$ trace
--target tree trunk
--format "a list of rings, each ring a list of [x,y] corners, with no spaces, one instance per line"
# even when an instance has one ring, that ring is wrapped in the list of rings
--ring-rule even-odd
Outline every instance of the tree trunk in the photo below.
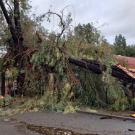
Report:
[[[17,83],[18,91],[22,91],[20,90],[24,82],[24,77],[25,75],[21,73],[24,68],[24,64],[23,53],[24,49],[23,42],[23,37],[21,25],[20,12],[20,7],[19,0],[14,0],[14,23],[12,22],[12,18],[9,17],[8,12],[5,6],[3,1],[1,0],[0,1],[0,6],[7,22],[10,32],[11,33],[14,44],[15,45],[12,45],[9,51],[13,54],[11,55],[15,58],[14,60],[15,62],[14,67],[15,65],[18,69],[19,71],[18,80],[17,78]]]
[[[0,0],[0,6],[1,8],[7,23],[12,37],[13,41],[16,42],[17,40],[17,38],[15,28],[11,18],[9,16],[6,8],[3,2],[3,0]]]
[[[4,96],[5,96],[5,72],[3,70],[1,73],[1,95]]]
[[[102,74],[102,72],[106,70],[106,67],[97,61],[91,60],[86,60],[82,59],[84,60],[79,60],[72,58],[67,59],[69,60],[69,63],[73,64],[82,68],[86,68],[84,69],[90,70],[97,74]]]

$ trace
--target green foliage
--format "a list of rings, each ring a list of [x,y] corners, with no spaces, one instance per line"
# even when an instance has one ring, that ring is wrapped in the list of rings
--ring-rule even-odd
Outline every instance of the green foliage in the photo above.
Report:
[[[38,101],[39,107],[41,110],[46,110],[58,112],[66,112],[64,113],[71,112],[75,112],[76,108],[76,107],[75,103],[70,102],[70,100],[68,100],[66,95],[65,94],[61,95],[63,96],[59,102],[58,101],[58,95],[56,93],[46,92],[42,98]]]
[[[11,68],[9,68],[6,72],[6,78],[10,78],[14,79],[17,78],[19,72],[17,68],[13,67]]]
[[[126,97],[122,97],[124,98],[117,99],[113,105],[111,107],[112,110],[117,111],[121,111],[119,110],[124,111],[129,108],[129,103]]]
[[[94,107],[98,106],[96,107],[100,106],[104,106],[106,104],[103,97],[106,97],[102,94],[104,94],[103,89],[104,91],[103,87],[102,76],[97,75],[90,72],[89,73],[86,71],[79,71],[78,73],[80,74],[78,75],[81,81],[81,85],[80,90],[78,88],[77,93],[77,95],[79,95],[78,99],[81,101],[79,102],[83,104],[81,105],[96,106]]]
[[[132,46],[127,46],[126,49],[126,56],[135,57],[135,45],[130,45]]]
[[[125,95],[122,85],[114,78],[110,76],[108,78],[108,82],[106,86],[107,94],[106,92],[108,108],[112,109],[113,110],[118,111],[122,110],[122,111],[126,110],[129,106],[129,102],[126,96]]]
[[[23,12],[25,12],[31,9],[30,3],[29,2],[31,1],[27,0],[20,0],[20,4]]]
[[[114,48],[114,53],[118,55],[128,56],[133,57],[135,57],[135,46],[133,45],[127,45],[125,37],[120,34],[119,35],[115,37]]]
[[[121,48],[124,49],[126,48],[126,41],[125,37],[120,34],[117,36],[116,34],[115,41],[114,45],[119,47],[123,47]]]
[[[12,103],[13,99],[11,96],[5,96],[5,97],[0,99],[0,107],[2,107],[10,105]]]
[[[133,112],[135,109],[135,98],[130,98],[129,100],[128,98],[129,105],[128,109],[132,110]]]
[[[92,24],[88,23],[89,24],[82,24],[84,25],[79,24],[79,25],[75,27],[74,32],[75,30],[75,36],[79,38],[82,38],[80,39],[84,42],[86,42],[90,44],[94,44],[99,42],[100,35],[99,32]]]
[[[25,83],[24,81],[25,90],[24,94],[28,96],[34,96],[36,95],[42,97],[34,102],[33,100],[29,100],[24,106],[26,110],[31,110],[35,108],[39,108],[43,110],[74,112],[76,109],[76,105],[78,102],[83,105],[86,105],[96,107],[111,107],[115,110],[125,110],[129,103],[124,94],[121,86],[115,79],[110,76],[111,66],[114,63],[112,49],[107,41],[103,38],[98,30],[90,23],[81,25],[81,24],[74,28],[74,31],[71,31],[71,33],[67,33],[67,31],[70,31],[70,24],[72,20],[70,13],[64,21],[65,16],[62,11],[60,15],[56,13],[49,11],[48,13],[36,18],[36,21],[31,19],[27,14],[30,7],[27,0],[20,0],[21,14],[21,18],[22,28],[24,37],[24,43],[28,48],[24,57],[28,58],[26,64],[31,64],[33,68],[28,69],[26,65],[25,69]],[[87,58],[85,59],[95,60],[99,61],[107,66],[107,71],[101,75],[97,75],[77,67],[75,73],[77,74],[76,78],[80,80],[80,85],[73,84],[74,80],[70,77],[73,72],[68,72],[73,69],[68,62],[68,58],[72,56],[79,59]],[[126,46],[126,39],[121,35],[116,36],[114,46],[116,54],[127,55],[131,55],[135,54],[131,51],[131,48]],[[50,33],[43,29],[41,25],[41,22],[45,17],[49,23],[51,20],[51,15],[56,15],[60,20],[58,23],[58,27],[61,29],[60,33],[50,32]],[[18,70],[12,67],[11,75],[15,78],[18,74]],[[5,98],[4,101],[0,101],[0,104],[10,103],[10,98]],[[3,27],[1,34],[6,33]],[[11,7],[13,3],[10,0]],[[2,20],[1,24],[5,23]],[[40,22],[35,22],[38,20]],[[8,33],[8,38],[10,37]],[[71,93],[73,94],[71,97]]]
[[[121,98],[122,94],[124,98],[124,93],[121,85],[110,75],[111,69],[111,65],[115,63],[113,59],[113,54],[112,49],[108,42],[100,36],[100,34],[92,25],[88,24],[84,25],[78,25],[75,29],[75,36],[71,38],[71,35],[69,38],[70,41],[68,41],[69,45],[69,51],[71,51],[73,56],[76,56],[80,58],[92,59],[100,61],[101,63],[106,65],[107,69],[105,73],[101,75],[97,75],[91,72],[82,69],[76,68],[77,70],[77,75],[81,83],[80,86],[75,89],[75,93],[76,93],[80,103],[83,105],[86,105],[96,107],[110,107],[114,104],[117,99]],[[97,39],[99,40],[94,40]]]
[[[77,71],[78,75],[79,78],[81,82],[80,87],[77,87],[75,91],[78,99],[81,106],[86,106],[103,108],[105,107],[114,110],[124,110],[128,108],[129,108],[130,103],[127,99],[126,97],[122,86],[117,80],[107,73],[105,73],[102,75],[97,75],[91,72],[86,71],[81,69],[82,70]]]
[[[120,34],[119,35],[115,37],[114,47],[115,49],[115,53],[118,55],[126,55],[126,48],[127,46],[125,37]]]
[[[40,86],[42,82],[43,81],[39,79],[41,79],[40,76],[40,72],[34,72],[31,70],[32,71],[26,70],[25,79],[24,87],[25,91],[24,90],[24,95],[33,96],[37,95],[40,96],[43,94],[43,90],[41,90],[41,86]]]
[[[4,101],[4,105],[6,106],[10,105],[13,100],[14,99],[10,96],[5,96]]]
[[[112,108],[117,111],[118,109],[123,110],[127,108],[127,105],[122,87],[114,78],[109,75],[111,71],[111,65],[114,64],[112,49],[107,41],[101,38],[101,42],[98,42],[100,35],[97,30],[88,24],[83,26],[79,25],[75,30],[75,36],[71,35],[68,38],[65,42],[68,51],[72,56],[76,56],[80,58],[95,59],[99,61],[107,66],[107,71],[102,75],[97,75],[93,73],[77,68],[77,75],[80,81],[80,86],[72,88],[72,85],[68,79],[68,75],[66,71],[69,67],[68,68],[67,58],[61,50],[64,50],[63,43],[64,38],[60,40],[58,45],[56,42],[56,38],[55,34],[50,34],[48,37],[48,41],[43,42],[41,47],[40,47],[38,52],[33,55],[31,61],[35,70],[40,70],[42,75],[42,67],[52,68],[51,72],[55,71],[57,74],[54,75],[54,78],[58,81],[60,88],[51,89],[51,93],[48,85],[49,80],[46,80],[46,90],[39,103],[40,108],[47,110],[56,111],[64,111],[68,112],[68,110],[73,111],[75,107],[72,107],[72,102],[70,102],[69,94],[72,90],[77,97],[74,102],[79,101],[80,104],[95,107],[105,107]],[[48,70],[43,74],[49,75]],[[32,84],[36,90],[40,90]],[[84,37],[80,34],[86,34],[86,36]],[[65,80],[67,81],[65,84]]]
[[[63,74],[64,71],[63,70],[65,67],[65,61],[66,61],[64,56],[63,55],[57,47],[58,46],[49,45],[45,44],[41,49],[41,50],[33,55],[31,61],[35,66],[40,65],[38,66],[47,65],[50,67],[54,67],[54,71],[55,69],[58,73]]]
[[[4,105],[4,99],[0,99],[0,107],[3,107]]]

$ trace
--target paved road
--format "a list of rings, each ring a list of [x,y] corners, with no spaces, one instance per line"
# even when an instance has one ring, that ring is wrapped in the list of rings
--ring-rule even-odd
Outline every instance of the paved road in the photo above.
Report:
[[[17,115],[12,118],[16,120],[7,121],[3,121],[3,119],[0,120],[0,135],[40,135],[33,132],[33,133],[29,131],[18,122],[22,121],[31,124],[44,126],[48,127],[52,127],[68,129],[78,132],[83,133],[92,133],[102,135],[135,135],[135,132],[132,130],[135,130],[135,122],[131,121],[125,121],[117,119],[101,119],[101,116],[98,116],[87,114],[78,113],[72,114],[52,113],[43,112],[39,113],[26,113],[22,115]],[[131,130],[133,131],[129,131],[129,129]]]
[[[24,127],[22,126],[23,125],[18,122],[13,120],[9,121],[4,121],[7,119],[3,118],[5,119],[1,119],[0,122],[0,135],[39,135],[39,134],[32,132],[28,130]]]

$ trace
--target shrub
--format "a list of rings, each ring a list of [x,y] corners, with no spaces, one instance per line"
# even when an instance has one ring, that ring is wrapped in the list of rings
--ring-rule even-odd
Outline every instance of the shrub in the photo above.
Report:
[[[127,109],[128,109],[129,105],[129,103],[126,97],[124,97],[124,98],[116,100],[114,104],[112,106],[112,110],[117,111],[121,111],[119,110],[123,111]]]
[[[7,95],[9,96],[5,96],[5,97],[0,99],[0,107],[2,107],[7,106],[11,104],[13,100],[11,96]]]

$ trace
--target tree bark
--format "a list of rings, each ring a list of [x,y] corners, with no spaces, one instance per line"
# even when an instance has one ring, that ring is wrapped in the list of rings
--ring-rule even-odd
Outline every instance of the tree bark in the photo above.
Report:
[[[14,46],[11,46],[11,47],[9,51],[13,54],[12,55],[15,59],[14,58],[15,63],[14,66],[18,67],[19,73],[17,81],[18,90],[21,91],[20,88],[21,90],[20,85],[21,87],[24,81],[24,74],[21,73],[22,68],[24,71],[24,65],[23,54],[24,48],[23,41],[23,37],[21,24],[20,9],[19,0],[14,0],[14,23],[13,23],[11,18],[9,17],[8,12],[5,6],[3,1],[1,0],[0,1],[0,6],[4,15],[9,28],[10,32],[11,33],[14,44]]]
[[[127,72],[125,72],[121,69],[118,67],[114,65],[113,67],[112,65],[112,76],[113,76],[119,79],[120,80],[121,80],[126,83],[128,84],[129,83],[135,83],[135,78],[133,78],[127,74],[125,73]]]
[[[17,40],[16,31],[13,23],[11,18],[9,16],[6,8],[3,2],[3,0],[0,0],[0,6],[1,8],[7,23],[12,37],[13,41],[16,42]]]
[[[3,70],[1,73],[1,95],[4,96],[5,96],[5,72]]]
[[[22,70],[24,70],[24,66],[23,51],[24,51],[23,38],[21,23],[20,10],[19,0],[14,0],[14,17],[15,27],[18,39],[17,48],[17,54],[19,54],[17,58],[16,56],[16,60],[15,60],[18,65],[19,73],[17,80],[17,88],[20,94],[23,95],[23,86],[25,78],[25,73],[22,73]]]
[[[85,59],[81,60],[79,60],[72,58],[67,59],[69,60],[69,63],[73,64],[82,68],[84,68],[88,70],[90,70],[97,74],[102,74],[102,72],[106,70],[105,66],[98,62],[93,60],[83,60]]]

